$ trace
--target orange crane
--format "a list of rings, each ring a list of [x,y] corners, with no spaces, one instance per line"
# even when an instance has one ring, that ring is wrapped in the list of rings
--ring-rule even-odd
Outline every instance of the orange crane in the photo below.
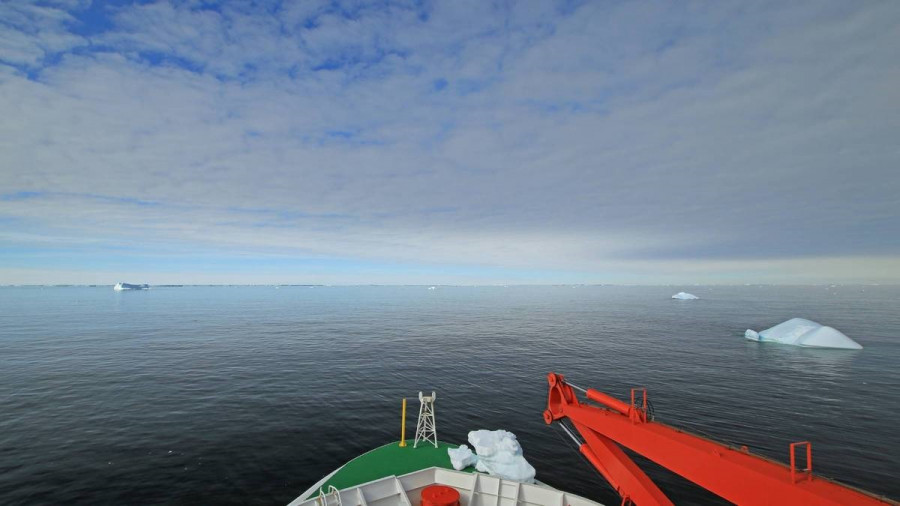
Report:
[[[790,448],[790,466],[751,454],[746,447],[734,448],[648,419],[646,389],[632,389],[630,404],[593,389],[584,389],[567,383],[563,375],[550,373],[548,377],[549,389],[548,406],[543,415],[546,424],[568,418],[584,440],[582,444],[563,424],[564,428],[579,446],[579,450],[616,490],[622,498],[622,504],[653,505],[669,505],[674,504],[639,467],[622,450],[621,445],[651,460],[733,503],[744,505],[800,504],[807,505],[900,505],[896,502],[812,474],[812,451],[810,442],[791,443]],[[596,405],[579,402],[574,389],[579,390]],[[795,455],[798,448],[806,463],[799,469]]]

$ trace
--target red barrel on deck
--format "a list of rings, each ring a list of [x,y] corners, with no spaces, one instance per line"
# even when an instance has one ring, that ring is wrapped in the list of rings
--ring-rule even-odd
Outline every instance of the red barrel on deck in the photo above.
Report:
[[[452,487],[441,485],[431,485],[423,488],[421,495],[421,506],[460,506],[460,496],[458,491]]]

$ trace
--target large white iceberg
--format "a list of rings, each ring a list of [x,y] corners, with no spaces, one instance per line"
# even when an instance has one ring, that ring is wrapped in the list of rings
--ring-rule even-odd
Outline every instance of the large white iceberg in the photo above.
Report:
[[[492,431],[488,430],[469,431],[468,440],[474,448],[477,454],[476,470],[505,479],[529,483],[534,483],[535,470],[526,460],[523,455],[522,449],[513,433],[503,430]]]
[[[671,297],[672,299],[685,300],[695,300],[700,298],[692,294],[684,292],[679,292]]]
[[[849,349],[862,349],[862,346],[841,332],[831,327],[824,326],[816,322],[800,318],[793,318],[766,330],[758,332],[748,329],[745,333],[745,338],[756,341],[771,342],[806,347]]]

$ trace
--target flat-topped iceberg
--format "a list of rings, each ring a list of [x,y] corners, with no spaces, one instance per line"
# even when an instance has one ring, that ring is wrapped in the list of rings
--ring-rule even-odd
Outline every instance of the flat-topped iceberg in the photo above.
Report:
[[[759,332],[748,329],[745,333],[745,338],[756,341],[767,342],[772,342],[797,346],[809,347],[845,349],[862,349],[862,346],[841,332],[831,327],[822,325],[816,322],[800,318],[793,318],[766,330]]]
[[[685,292],[679,292],[671,297],[672,299],[685,300],[695,300],[700,298],[692,294]]]
[[[114,287],[114,291],[137,290],[144,290],[149,289],[149,285],[145,284],[137,284],[121,283],[117,283]]]

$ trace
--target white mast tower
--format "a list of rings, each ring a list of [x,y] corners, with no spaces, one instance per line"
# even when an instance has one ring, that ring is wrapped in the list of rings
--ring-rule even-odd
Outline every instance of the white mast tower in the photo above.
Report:
[[[434,406],[434,402],[436,398],[436,393],[432,392],[431,396],[425,396],[419,391],[420,409],[417,425],[414,447],[415,449],[420,441],[433,443],[434,447],[438,447],[435,419]]]

